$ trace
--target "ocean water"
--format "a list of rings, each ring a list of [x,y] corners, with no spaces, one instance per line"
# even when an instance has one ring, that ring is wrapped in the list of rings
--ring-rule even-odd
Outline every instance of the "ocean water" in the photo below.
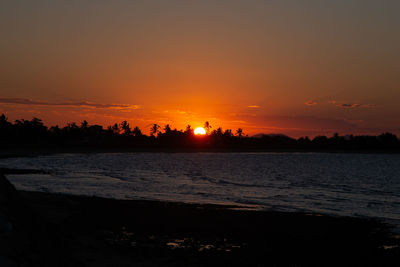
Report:
[[[327,214],[382,218],[400,225],[400,155],[372,154],[293,153],[99,153],[97,154],[62,154],[33,157],[0,159],[0,167],[37,169],[46,171],[46,174],[7,175],[9,179],[18,189],[95,196],[122,199],[150,199],[185,202],[227,204],[240,205],[272,210],[313,212]]]

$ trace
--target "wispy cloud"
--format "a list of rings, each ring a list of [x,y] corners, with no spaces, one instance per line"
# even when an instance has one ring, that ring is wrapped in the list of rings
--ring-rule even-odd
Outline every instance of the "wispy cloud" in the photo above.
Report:
[[[140,107],[139,105],[117,104],[111,104],[97,103],[86,101],[77,101],[55,102],[51,102],[34,100],[23,98],[1,98],[0,96],[0,103],[7,104],[33,105],[40,106],[62,106],[81,107],[85,107],[105,109],[139,109]]]
[[[250,105],[246,107],[250,108],[260,108],[260,106],[256,105]]]
[[[308,106],[312,106],[317,105],[317,102],[310,100],[309,100],[304,103],[304,104]]]
[[[370,108],[377,107],[377,105],[375,104],[370,104],[352,103],[342,103],[335,101],[330,101],[330,103],[331,103],[338,107],[343,108]]]
[[[167,113],[175,113],[184,115],[185,114],[189,114],[189,112],[182,110],[165,110],[162,112]]]

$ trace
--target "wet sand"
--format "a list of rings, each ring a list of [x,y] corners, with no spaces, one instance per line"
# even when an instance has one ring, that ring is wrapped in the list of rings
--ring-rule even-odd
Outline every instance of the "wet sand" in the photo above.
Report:
[[[0,176],[0,266],[355,266],[396,266],[400,258],[399,240],[394,238],[389,226],[376,220],[345,217],[336,217],[316,214],[290,213],[268,211],[240,210],[234,207],[134,200],[119,200],[34,192],[16,191],[3,175]],[[4,174],[12,170],[2,170]]]

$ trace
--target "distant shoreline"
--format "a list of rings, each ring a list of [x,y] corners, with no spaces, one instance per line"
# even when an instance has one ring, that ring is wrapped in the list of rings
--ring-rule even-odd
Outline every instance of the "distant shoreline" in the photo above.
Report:
[[[306,153],[317,153],[340,154],[388,154],[399,155],[400,151],[394,150],[327,150],[310,150],[288,149],[209,149],[205,148],[197,149],[186,149],[178,148],[174,149],[168,148],[162,149],[158,148],[150,149],[126,148],[0,148],[0,158],[25,157],[56,154],[75,153],[81,154],[104,153]]]
[[[71,122],[64,127],[54,126],[46,126],[41,119],[37,118],[17,120],[12,124],[3,113],[0,117],[0,150],[22,150],[23,153],[34,150],[62,152],[60,151],[68,151],[85,153],[96,152],[217,152],[221,153],[226,152],[313,152],[336,153],[400,153],[400,140],[395,134],[384,132],[378,135],[341,135],[335,132],[331,137],[319,135],[312,138],[306,136],[295,138],[282,134],[258,134],[254,136],[249,136],[244,133],[242,128],[238,128],[236,132],[229,129],[224,130],[220,127],[216,127],[211,131],[211,126],[205,121],[205,128],[202,135],[196,134],[189,124],[185,130],[174,129],[168,124],[163,128],[157,124],[153,124],[149,135],[144,134],[138,127],[131,128],[127,121],[111,125],[105,129],[102,125],[90,125],[86,120],[79,125]]]

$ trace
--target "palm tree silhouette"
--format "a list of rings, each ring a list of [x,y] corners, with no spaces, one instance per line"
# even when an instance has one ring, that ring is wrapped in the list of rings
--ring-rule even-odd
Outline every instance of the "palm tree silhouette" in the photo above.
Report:
[[[158,133],[160,128],[162,128],[157,124],[153,124],[150,130],[151,137],[152,136],[153,136]]]
[[[119,134],[120,130],[119,126],[116,122],[111,128],[114,134]]]
[[[207,120],[204,125],[205,130],[206,129],[208,135],[209,132],[212,127]]]
[[[85,119],[83,122],[82,120],[81,127],[79,128],[83,129],[87,129],[89,124],[88,123]]]
[[[226,131],[225,129],[224,136],[229,137],[234,136],[232,134],[232,130],[231,129],[227,129]]]
[[[190,133],[192,130],[191,125],[187,125],[186,128],[185,132],[188,133]]]
[[[131,133],[131,129],[129,123],[127,121],[123,121],[120,125],[122,130],[124,130],[124,135],[130,135]]]
[[[132,132],[134,136],[142,136],[142,133],[139,127],[137,125],[133,130]]]
[[[5,128],[4,129],[8,128],[12,125],[9,121],[8,123],[8,118],[4,115],[6,114],[2,114],[0,117],[0,129],[1,129]]]
[[[165,133],[168,134],[171,132],[171,128],[169,124],[166,124],[166,126],[164,128]]]
[[[242,128],[238,128],[236,132],[237,136],[240,138],[243,136],[243,132]]]

